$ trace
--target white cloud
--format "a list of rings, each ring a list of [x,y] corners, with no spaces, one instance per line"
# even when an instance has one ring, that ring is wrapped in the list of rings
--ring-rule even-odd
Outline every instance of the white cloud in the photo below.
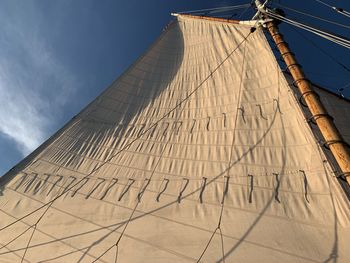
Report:
[[[37,147],[48,135],[50,129],[62,114],[62,110],[60,110],[67,102],[76,85],[75,77],[71,74],[55,55],[54,50],[45,40],[45,37],[40,34],[40,30],[34,26],[38,21],[34,20],[32,25],[27,25],[22,21],[8,16],[0,20],[2,35],[0,42],[3,51],[0,55],[0,132],[6,135],[16,142],[18,148],[24,156]]]

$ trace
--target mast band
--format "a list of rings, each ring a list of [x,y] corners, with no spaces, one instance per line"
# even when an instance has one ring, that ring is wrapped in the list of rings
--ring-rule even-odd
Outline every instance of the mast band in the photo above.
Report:
[[[292,85],[295,87],[297,87],[297,86],[301,81],[305,81],[309,83],[309,85],[311,85],[311,81],[309,79],[305,78],[300,78],[294,81],[293,81]],[[306,93],[311,93],[314,91],[309,90],[311,91],[307,91],[302,94],[302,96],[308,94]],[[294,65],[296,65],[295,63]]]
[[[310,117],[310,119],[313,119],[316,123],[317,119],[319,119],[321,117],[326,117],[332,120],[333,120],[333,117],[328,114],[324,113],[322,114],[316,114]],[[329,145],[331,145],[327,143],[329,142],[325,142]]]
[[[295,56],[293,55],[295,55],[292,51],[288,51],[281,54],[281,55],[284,59],[284,56],[289,55]]]
[[[338,178],[340,178],[346,180],[346,178],[350,176],[350,172],[344,172],[346,173],[341,173],[335,176]]]
[[[290,68],[295,67],[297,67],[302,68],[300,64],[296,63],[293,63],[289,65],[288,64],[286,68],[290,71]],[[304,80],[308,80],[306,78],[302,78],[299,80],[303,79]],[[297,80],[292,83],[295,83],[296,81],[300,81],[298,80]]]

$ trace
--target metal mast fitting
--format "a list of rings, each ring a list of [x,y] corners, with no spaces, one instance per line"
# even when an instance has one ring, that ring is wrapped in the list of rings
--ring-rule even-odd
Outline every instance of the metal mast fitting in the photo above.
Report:
[[[342,177],[345,177],[350,186],[350,152],[347,143],[343,140],[342,136],[333,121],[333,119],[329,114],[321,101],[319,95],[314,90],[297,61],[295,57],[289,48],[288,44],[284,41],[283,37],[280,33],[275,21],[268,20],[265,25],[275,43],[293,78],[302,96],[312,115],[312,117],[318,126],[323,136],[342,172]],[[265,8],[267,1],[262,5],[259,0],[254,1],[259,12],[254,17],[261,15],[267,19]]]

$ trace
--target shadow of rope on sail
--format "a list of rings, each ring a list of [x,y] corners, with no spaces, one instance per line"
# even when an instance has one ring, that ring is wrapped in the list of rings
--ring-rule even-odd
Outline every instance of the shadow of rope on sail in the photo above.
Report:
[[[55,201],[79,184],[81,181],[86,179],[95,172],[102,168],[103,166],[125,150],[127,149],[135,142],[145,134],[152,129],[155,125],[163,120],[172,113],[179,108],[199,89],[203,86],[203,85],[229,58],[247,39],[254,30],[250,30],[252,31],[238,44],[236,48],[231,51],[227,56],[208,76],[192,91],[183,99],[173,108],[165,114],[152,126],[140,133],[139,133],[137,137],[123,147],[116,153],[111,156],[103,163],[95,168],[88,174],[80,180],[69,187],[63,192],[58,194],[55,198],[34,210],[15,221],[1,228],[0,227],[0,232],[15,224],[32,215],[46,207],[46,208],[37,221],[34,225],[33,236],[37,226]],[[30,237],[27,248],[29,247],[31,241]],[[24,255],[25,256],[27,250],[26,248]],[[22,260],[23,262],[24,256]]]
[[[251,30],[236,47],[232,50],[218,66],[196,87],[190,94],[191,95],[193,94],[214,74],[234,53],[237,50],[246,42],[248,38],[255,30]],[[120,242],[127,228],[127,227],[131,220],[136,210],[139,203],[136,203],[136,204],[132,212],[119,237],[115,243],[104,251],[104,252],[97,257],[92,263],[96,262],[112,249],[115,246],[117,250]],[[156,169],[168,144],[170,141],[171,136],[169,136],[168,140],[165,145],[161,152],[160,156],[155,166],[149,179],[152,180],[152,176],[153,176]],[[179,120],[181,116],[181,114],[185,108],[184,105],[180,110],[179,115],[177,119]],[[117,255],[116,253],[115,261],[117,262],[118,253]]]

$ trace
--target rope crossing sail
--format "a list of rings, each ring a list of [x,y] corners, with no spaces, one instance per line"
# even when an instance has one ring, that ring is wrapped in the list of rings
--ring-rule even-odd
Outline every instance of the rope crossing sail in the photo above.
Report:
[[[218,66],[197,86],[190,94],[186,99],[188,99],[190,95],[194,94],[208,79],[214,75],[216,71],[220,69],[220,68],[234,53],[236,51],[245,43],[250,35],[253,31],[250,31],[247,36],[245,36],[243,40],[232,50],[222,62],[220,62]],[[115,244],[110,247],[106,250],[98,257],[92,262],[96,262],[104,255],[115,246],[118,252],[118,246],[128,225],[133,217],[134,214],[139,204],[139,202],[137,202],[120,235]],[[169,142],[170,142],[171,136],[169,136],[169,138],[162,150],[159,158],[156,164],[153,169],[149,179],[151,182],[156,169],[159,164],[165,150]],[[177,117],[177,122],[182,114],[185,108],[184,106],[180,109],[180,113],[178,119]],[[221,232],[220,228],[220,224],[221,218],[223,216],[220,216],[218,228]],[[117,261],[117,257],[118,253],[117,252],[115,261]],[[222,203],[221,215],[223,208],[223,204]],[[242,68],[244,63],[243,61],[242,66]],[[211,242],[209,241],[208,245]],[[216,231],[215,231],[213,235],[214,235]],[[165,187],[164,190],[165,192]]]
[[[349,203],[335,175],[335,165],[328,153],[322,150],[316,133],[307,121],[310,113],[300,105],[295,87],[289,77],[283,73],[269,45],[260,19],[242,22],[225,18],[204,17],[206,13],[215,14],[241,9],[246,13],[251,4],[242,6],[199,10],[177,15],[176,20],[168,26],[151,47],[116,81],[37,151],[2,177],[0,203],[0,262],[296,262],[325,262],[335,255],[339,262],[350,261],[348,250],[350,231]],[[326,101],[345,140],[350,141],[348,118],[350,119],[349,102],[329,93]],[[344,39],[334,38],[338,42],[346,43]]]

